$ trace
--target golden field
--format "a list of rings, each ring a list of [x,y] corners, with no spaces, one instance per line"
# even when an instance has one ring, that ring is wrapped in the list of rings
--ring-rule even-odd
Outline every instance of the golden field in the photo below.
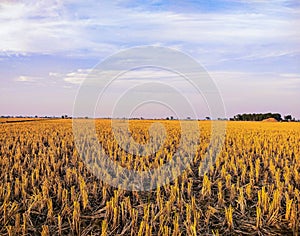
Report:
[[[201,131],[193,162],[181,176],[167,185],[143,192],[122,190],[108,185],[92,174],[80,158],[73,139],[72,120],[58,120],[0,124],[0,235],[298,235],[300,222],[300,123],[227,122],[226,138],[222,149],[215,162],[204,176],[199,175],[202,160],[209,145],[210,140],[211,122],[200,121],[199,126]],[[96,120],[96,126],[98,139],[111,159],[126,168],[140,171],[158,167],[171,159],[181,141],[180,121],[160,121],[166,130],[166,139],[162,147],[151,156],[143,156],[128,154],[119,146],[113,135],[110,120]],[[137,143],[146,144],[149,140],[148,128],[155,121],[138,120],[130,122],[130,131],[133,138]]]
[[[19,122],[34,121],[38,121],[44,119],[42,118],[0,118],[0,123],[10,123]]]

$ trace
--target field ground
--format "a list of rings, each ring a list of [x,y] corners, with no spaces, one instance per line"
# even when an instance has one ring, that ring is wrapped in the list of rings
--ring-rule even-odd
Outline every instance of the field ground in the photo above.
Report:
[[[12,123],[21,122],[36,121],[40,121],[50,119],[48,118],[0,118],[0,124],[3,123]]]
[[[177,179],[168,185],[146,192],[127,191],[111,187],[94,176],[80,158],[73,139],[72,120],[57,119],[34,122],[0,124],[0,235],[216,235],[298,235],[300,223],[300,123],[227,122],[227,129],[225,143],[214,164],[204,176],[199,175],[203,159],[210,142],[211,122],[199,122],[201,132],[193,161],[188,169]],[[161,121],[165,128],[167,136],[162,148],[152,155],[138,156],[139,150],[133,150],[134,154],[129,154],[122,150],[113,135],[109,120],[97,120],[96,125],[98,139],[112,160],[127,168],[140,171],[158,167],[172,158],[180,143],[181,134],[179,121]],[[150,139],[148,129],[154,121],[130,121],[130,131],[135,141],[145,145]],[[83,150],[88,150],[88,144],[82,136]],[[92,153],[86,152],[94,162],[98,158]]]

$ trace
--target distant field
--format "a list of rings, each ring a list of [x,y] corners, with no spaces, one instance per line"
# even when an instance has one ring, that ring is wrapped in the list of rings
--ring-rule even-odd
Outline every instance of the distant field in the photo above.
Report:
[[[0,123],[4,123],[17,122],[32,121],[41,120],[45,118],[0,118]]]
[[[39,121],[53,119],[59,119],[57,118],[0,118],[0,123],[11,123],[20,122],[35,121]]]
[[[174,182],[148,192],[132,192],[114,188],[99,180],[86,168],[85,163],[81,160],[74,144],[71,120],[56,119],[37,122],[11,123],[0,126],[0,235],[175,235],[298,235],[300,223],[300,123],[229,122],[224,145],[215,163],[206,175],[198,176],[202,160],[210,142],[211,122],[199,122],[200,134],[195,155],[190,167]],[[96,127],[98,139],[111,159],[123,167],[139,171],[157,167],[170,160],[180,144],[181,133],[179,121],[161,121],[165,128],[167,136],[163,146],[153,155],[139,157],[139,150],[133,150],[134,155],[125,152],[114,137],[110,120],[96,120]],[[148,129],[154,121],[144,120],[130,121],[130,132],[136,142],[145,144],[150,140]],[[88,144],[82,136],[82,140],[88,151]],[[94,161],[98,158],[90,153]]]

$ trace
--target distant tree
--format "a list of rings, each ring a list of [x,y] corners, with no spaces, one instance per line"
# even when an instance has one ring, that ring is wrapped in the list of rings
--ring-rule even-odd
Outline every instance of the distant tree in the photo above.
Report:
[[[273,115],[273,119],[274,117],[277,121],[281,121],[282,119],[281,114],[277,113],[276,113],[274,114]]]
[[[261,113],[255,114],[257,113],[253,113],[251,114],[238,114],[233,117],[233,120],[242,121],[261,121],[265,119],[272,118],[276,119],[278,121],[282,121],[281,114],[277,113],[267,113],[263,114]]]
[[[206,120],[211,120],[211,118],[209,117],[205,117]]]
[[[284,115],[284,120],[289,121],[293,120],[292,119],[292,116],[290,115],[286,115],[285,117]]]
[[[234,120],[241,121],[242,119],[242,115],[239,114],[234,116]]]

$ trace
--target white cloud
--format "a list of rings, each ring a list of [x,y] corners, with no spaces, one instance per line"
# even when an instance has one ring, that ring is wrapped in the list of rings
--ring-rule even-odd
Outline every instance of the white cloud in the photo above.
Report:
[[[208,71],[209,75],[216,84],[219,89],[225,94],[225,97],[234,94],[239,94],[239,96],[249,95],[257,93],[265,94],[266,93],[270,93],[275,96],[277,94],[283,94],[289,92],[289,94],[296,95],[296,89],[300,89],[300,74],[280,74],[272,72],[261,73],[257,72],[233,71]],[[185,78],[173,72],[155,68],[145,68],[147,69],[132,70],[120,75],[116,78],[110,78],[114,81],[110,86],[114,87],[117,91],[122,90],[123,87],[130,87],[142,84],[154,82],[163,83],[176,87],[183,92],[188,92],[192,93],[195,92]],[[62,78],[68,84],[80,85],[85,79],[97,79],[97,86],[101,81],[101,77],[98,77],[97,73],[97,69],[80,69],[65,74],[49,73],[53,76]],[[106,71],[106,75],[112,75],[122,71]]]
[[[1,49],[11,53],[30,53],[51,54],[67,52],[72,55],[75,55],[82,50],[89,50],[93,49],[95,53],[107,52],[115,49],[115,46],[109,43],[101,42],[97,43],[93,42],[93,39],[84,29],[89,26],[97,26],[86,19],[78,19],[71,17],[63,5],[61,1],[43,1],[32,2],[28,3],[23,2],[6,3],[0,2],[0,24],[1,28],[0,35]]]
[[[64,78],[64,81],[72,84],[81,84],[86,78],[87,77],[90,70],[88,68],[87,70],[81,69],[76,70],[78,71],[67,73]]]
[[[34,82],[39,79],[39,77],[27,76],[22,75],[18,77],[17,76],[16,81],[21,82]]]
[[[72,1],[47,1],[43,0],[28,4],[23,2],[7,3],[0,3],[0,22],[1,30],[0,35],[1,49],[16,52],[61,54],[75,56],[85,56],[108,55],[123,47],[145,44],[175,45],[187,51],[192,43],[193,49],[199,48],[208,52],[215,51],[214,58],[222,56],[226,59],[230,53],[237,53],[236,58],[276,57],[290,53],[299,53],[300,49],[299,43],[300,35],[296,29],[300,22],[298,11],[278,5],[281,1],[274,3],[265,3],[261,9],[254,12],[208,13],[199,12],[179,13],[168,11],[149,11],[138,9],[129,9],[107,1],[90,1],[83,3],[75,0],[76,10],[67,5]],[[263,50],[253,45],[269,45]],[[277,9],[279,13],[273,10]]]
[[[295,78],[296,78],[300,79],[300,74],[290,73],[284,73],[279,75],[282,77]]]
[[[36,75],[21,75],[14,78],[14,81],[22,83],[29,83],[34,86],[37,87],[48,87],[49,89],[49,86],[58,86],[60,81],[61,81],[61,77],[60,77],[59,73],[55,74],[50,73],[49,76],[49,77],[45,75],[38,76]],[[47,79],[50,78],[52,79]]]
[[[126,72],[121,74],[116,78],[110,78],[115,80],[115,82],[119,82],[123,83],[124,81],[127,83],[129,82],[137,84],[137,83],[141,83],[157,81],[171,81],[173,82],[180,79],[179,75],[175,73],[169,71],[156,68],[148,69],[130,70]],[[86,79],[93,78],[97,78],[97,69],[78,69],[78,70],[64,74],[50,72],[49,74],[50,76],[59,77],[63,78],[65,82],[73,84],[80,84]],[[118,74],[124,71],[118,70],[116,71],[105,71],[106,74],[110,75]],[[101,78],[99,76],[99,81]]]

